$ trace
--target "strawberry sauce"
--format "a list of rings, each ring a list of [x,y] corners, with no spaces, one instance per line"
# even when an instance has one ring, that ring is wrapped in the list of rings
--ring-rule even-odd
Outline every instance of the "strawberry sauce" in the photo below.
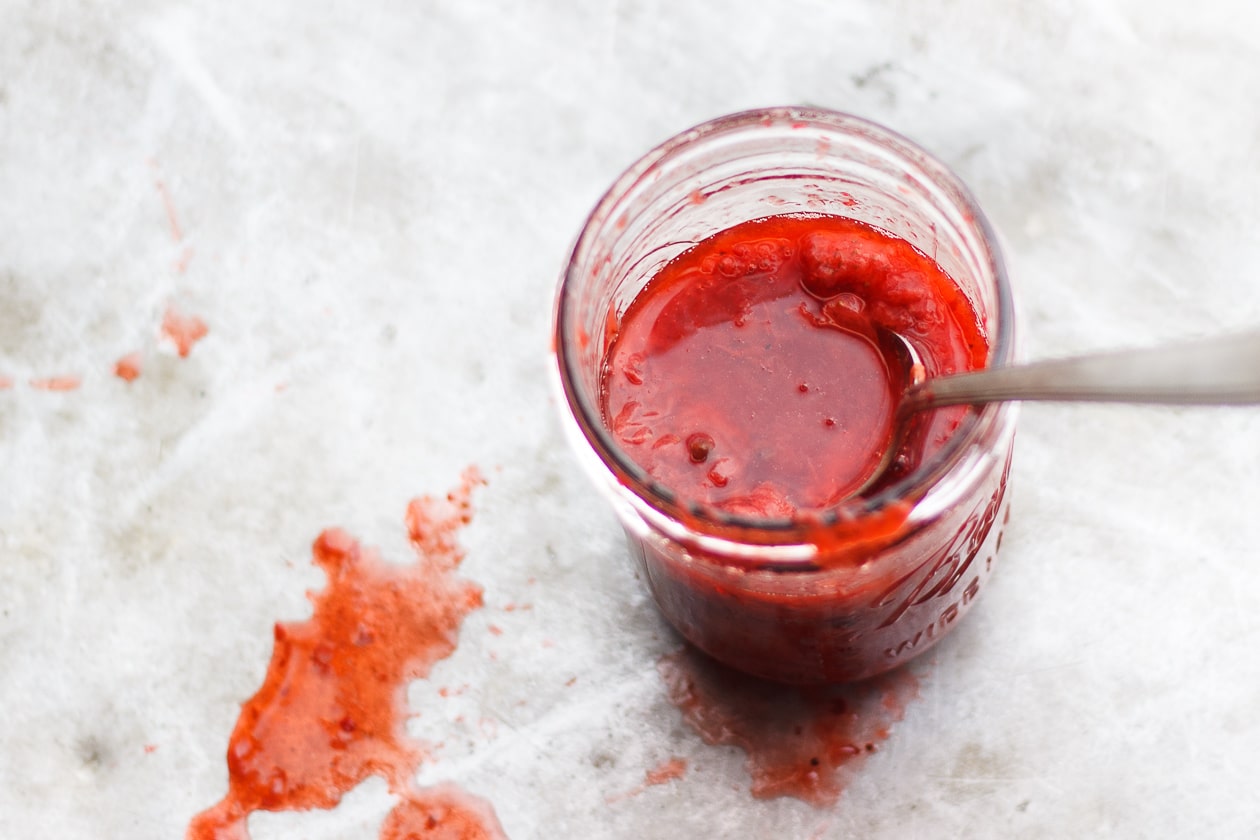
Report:
[[[780,518],[832,506],[858,489],[880,461],[891,437],[893,412],[905,375],[889,367],[877,331],[892,330],[913,342],[930,376],[983,367],[988,348],[968,299],[932,260],[905,242],[856,221],[832,216],[779,216],[742,223],[706,239],[665,266],[637,296],[623,316],[606,358],[603,398],[605,421],[627,453],[654,478],[684,498],[733,513]],[[898,478],[941,447],[967,409],[938,411],[885,481]]]
[[[463,554],[456,541],[457,531],[470,520],[470,491],[483,481],[475,470],[467,471],[460,487],[442,500],[426,497],[411,501],[405,520],[417,557],[411,565],[389,564],[340,529],[325,530],[313,544],[314,563],[327,573],[327,588],[310,595],[314,610],[310,620],[276,623],[273,655],[261,689],[243,705],[227,749],[228,793],[221,802],[194,818],[186,834],[189,840],[244,840],[249,837],[246,821],[251,812],[333,808],[343,795],[371,775],[382,776],[403,802],[382,828],[382,838],[423,837],[475,840],[504,836],[489,806],[450,787],[418,791],[412,780],[427,748],[405,735],[407,682],[425,677],[435,663],[453,653],[463,618],[482,603],[481,587],[455,575]]]
[[[173,307],[169,307],[164,314],[161,326],[161,335],[174,345],[180,357],[185,358],[189,356],[194,345],[208,334],[208,325],[199,317],[186,315]]]

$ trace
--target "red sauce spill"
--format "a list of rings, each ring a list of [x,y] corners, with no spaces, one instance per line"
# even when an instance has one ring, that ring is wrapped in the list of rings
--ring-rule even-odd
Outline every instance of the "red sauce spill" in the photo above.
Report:
[[[208,327],[203,320],[195,316],[187,316],[172,307],[167,309],[162,320],[161,329],[162,335],[171,341],[175,346],[180,357],[185,358],[189,355],[195,343],[205,337],[208,333]]]
[[[384,776],[391,790],[405,798],[400,816],[389,821],[381,837],[405,837],[414,811],[423,810],[443,833],[417,834],[421,837],[472,838],[503,836],[495,821],[469,816],[490,814],[489,807],[469,799],[460,803],[447,789],[415,791],[411,778],[426,755],[425,746],[405,735],[407,681],[427,676],[434,663],[452,654],[463,618],[482,603],[481,588],[454,575],[463,557],[455,535],[469,520],[471,488],[483,482],[476,470],[466,471],[461,487],[440,501],[427,496],[410,502],[405,521],[418,559],[411,565],[388,564],[339,529],[325,530],[313,544],[314,562],[327,573],[327,588],[310,596],[314,613],[308,621],[276,623],[274,651],[261,689],[244,704],[227,748],[229,790],[223,801],[193,819],[186,834],[189,840],[248,839],[246,820],[251,812],[334,808],[343,795],[370,775]]]
[[[710,745],[735,745],[747,754],[746,766],[752,779],[751,792],[756,798],[794,797],[820,808],[834,804],[866,759],[889,735],[892,724],[902,719],[908,702],[918,696],[918,681],[905,669],[888,673],[864,682],[835,686],[802,688],[763,681],[729,669],[688,648],[663,657],[657,665],[672,703],[682,711],[684,721]]]
[[[115,363],[114,372],[117,377],[122,379],[127,382],[132,382],[140,376],[143,364],[142,355],[138,352],[133,352],[122,357]]]
[[[982,367],[989,349],[968,299],[932,260],[905,241],[846,218],[814,215],[773,217],[742,223],[708,238],[667,264],[636,297],[621,319],[607,355],[602,394],[605,421],[627,453],[652,476],[685,498],[734,513],[775,517],[830,507],[856,490],[877,465],[890,441],[895,400],[904,377],[888,369],[879,329],[895,331],[914,344],[931,376]],[[967,408],[934,411],[884,482],[895,480],[945,443]]]
[[[485,803],[448,784],[408,793],[387,817],[380,831],[380,840],[505,840],[505,835],[492,809]]]
[[[79,388],[81,384],[80,378],[73,376],[58,376],[54,377],[40,378],[31,379],[29,384],[35,389],[53,392],[63,392],[75,390]]]

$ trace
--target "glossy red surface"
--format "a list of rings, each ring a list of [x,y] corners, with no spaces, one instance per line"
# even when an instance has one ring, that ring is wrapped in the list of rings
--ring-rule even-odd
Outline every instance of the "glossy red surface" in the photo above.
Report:
[[[852,494],[870,476],[890,442],[894,408],[905,374],[887,363],[877,330],[893,330],[914,343],[929,376],[982,367],[988,348],[968,301],[935,263],[905,242],[854,221],[832,216],[780,216],[743,223],[711,237],[672,261],[649,282],[622,316],[607,355],[602,397],[605,421],[624,450],[654,478],[686,500],[745,515],[783,517],[830,507]],[[895,479],[938,450],[956,428],[966,409],[936,412],[888,479]]]

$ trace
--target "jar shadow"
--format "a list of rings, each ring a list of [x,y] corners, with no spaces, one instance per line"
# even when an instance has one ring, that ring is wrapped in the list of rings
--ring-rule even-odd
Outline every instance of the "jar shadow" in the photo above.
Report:
[[[745,766],[751,778],[751,794],[757,798],[793,797],[821,809],[834,804],[868,759],[890,736],[893,725],[903,719],[907,706],[919,696],[919,681],[906,666],[863,681],[839,685],[797,686],[777,683],[750,676],[723,665],[688,645],[663,656],[656,664],[671,703],[679,709],[685,722],[706,744],[736,746],[747,754]]]

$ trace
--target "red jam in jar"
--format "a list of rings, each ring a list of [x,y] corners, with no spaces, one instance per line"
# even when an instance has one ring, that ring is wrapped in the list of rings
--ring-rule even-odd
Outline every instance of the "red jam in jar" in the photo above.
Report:
[[[894,412],[904,374],[882,348],[878,330],[895,331],[913,344],[929,376],[983,367],[988,347],[969,302],[935,263],[906,243],[861,223],[837,216],[777,216],[738,224],[711,237],[672,260],[640,292],[623,315],[606,357],[602,397],[604,421],[626,452],[656,480],[688,500],[733,513],[781,518],[831,508],[865,485],[894,436]],[[939,450],[960,423],[962,408],[934,412],[929,428],[880,480],[885,484]]]
[[[842,682],[866,678],[906,662],[935,644],[974,603],[997,558],[1013,434],[1013,406],[953,407],[915,416],[906,435],[893,436],[894,411],[905,377],[885,340],[893,332],[911,343],[929,377],[978,368],[1011,358],[1009,290],[994,239],[970,197],[949,171],[903,138],[845,114],[803,109],[774,109],[725,117],[682,134],[648,155],[617,182],[588,220],[561,284],[556,321],[557,372],[577,450],[616,510],[661,614],[691,643],[722,662],[758,676],[791,683]],[[893,439],[901,446],[885,472],[868,482]]]

